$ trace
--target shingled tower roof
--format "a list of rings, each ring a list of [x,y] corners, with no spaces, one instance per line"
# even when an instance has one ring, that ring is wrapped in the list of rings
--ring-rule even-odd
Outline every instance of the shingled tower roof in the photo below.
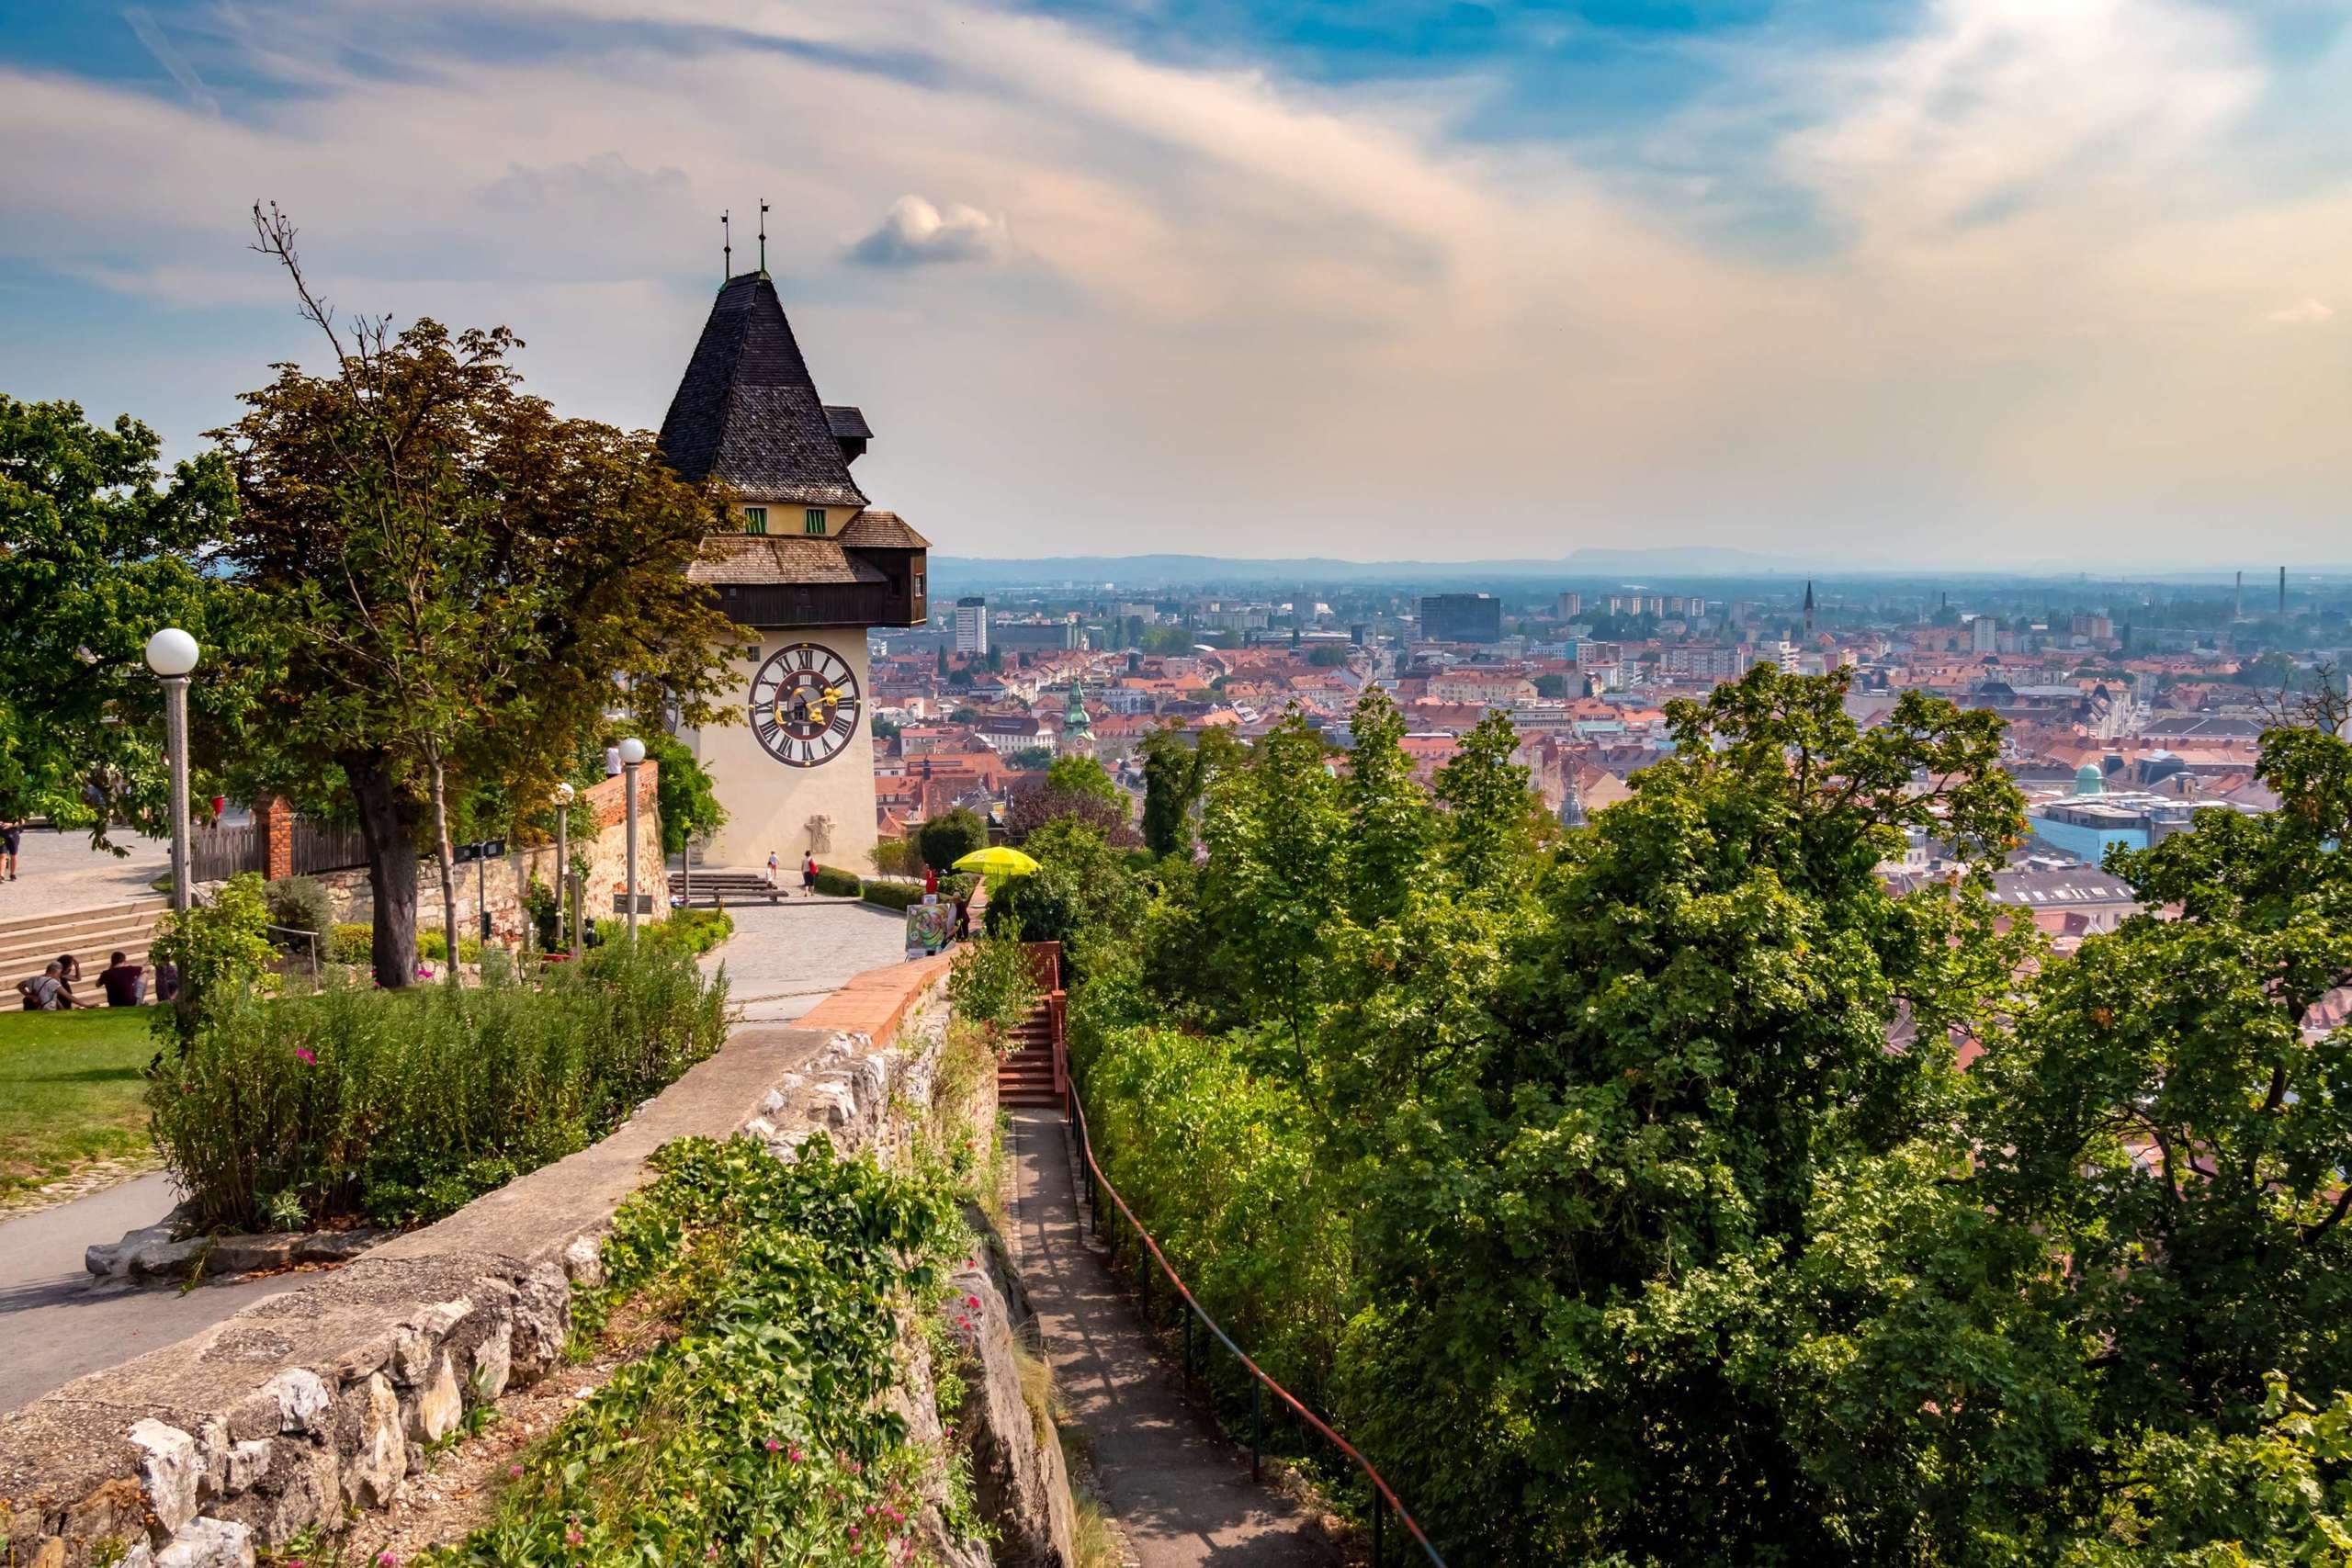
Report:
[[[750,501],[862,508],[867,500],[852,479],[836,423],[819,395],[771,279],[762,271],[729,278],[718,295],[660,433],[660,446],[674,469],[691,482],[715,479]]]

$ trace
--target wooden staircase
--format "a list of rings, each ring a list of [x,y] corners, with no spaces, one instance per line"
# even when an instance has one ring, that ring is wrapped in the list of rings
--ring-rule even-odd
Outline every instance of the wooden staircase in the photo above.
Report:
[[[1064,1031],[1066,995],[1059,984],[1057,942],[1026,943],[1035,975],[1044,993],[1032,1013],[1012,1031],[1013,1048],[1000,1059],[998,1074],[999,1104],[1005,1107],[1040,1107],[1058,1110],[1064,1107],[1068,1073]]]

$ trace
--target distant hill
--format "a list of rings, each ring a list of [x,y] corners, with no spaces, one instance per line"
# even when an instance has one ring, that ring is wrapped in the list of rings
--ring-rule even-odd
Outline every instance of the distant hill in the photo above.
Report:
[[[1124,587],[1193,586],[1217,583],[1336,582],[1398,582],[1458,585],[1510,579],[1572,580],[1669,573],[1679,577],[1755,577],[1815,570],[1818,564],[1742,550],[1696,547],[1676,547],[1653,549],[1580,549],[1555,559],[1509,559],[1469,561],[1356,561],[1328,558],[1244,558],[1181,554],[996,558],[933,556],[931,562],[934,594],[985,591],[989,588],[1063,583],[1110,583]]]

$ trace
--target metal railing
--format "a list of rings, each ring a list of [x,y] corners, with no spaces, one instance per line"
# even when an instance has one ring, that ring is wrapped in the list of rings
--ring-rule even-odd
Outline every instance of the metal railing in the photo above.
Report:
[[[1184,1333],[1183,1370],[1188,1382],[1193,1373],[1193,1318],[1232,1354],[1251,1379],[1251,1476],[1260,1479],[1264,1422],[1263,1394],[1269,1390],[1363,1473],[1372,1485],[1371,1545],[1373,1568],[1383,1568],[1384,1516],[1390,1508],[1434,1568],[1446,1568],[1442,1558],[1382,1474],[1358,1450],[1256,1364],[1196,1300],[1159,1246],[1096,1163],[1082,1100],[1073,1081],[1068,1088],[1068,1100],[1088,1183],[1090,1211],[1099,1231],[1104,1212],[1100,1198],[1105,1193],[1173,1288],[1186,1313],[1182,1319]],[[1150,1270],[1138,1269],[1146,1324],[1150,1324]]]

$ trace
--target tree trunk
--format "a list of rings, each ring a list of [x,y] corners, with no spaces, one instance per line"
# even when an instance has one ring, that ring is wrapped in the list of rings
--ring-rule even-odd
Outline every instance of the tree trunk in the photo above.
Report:
[[[377,983],[387,989],[407,987],[414,974],[416,953],[416,856],[413,845],[414,810],[395,784],[388,761],[379,755],[343,761],[356,802],[361,829],[368,848],[369,882],[373,903],[371,963]]]
[[[453,985],[458,981],[460,935],[458,922],[454,850],[449,832],[445,766],[437,753],[432,755],[429,763],[430,796],[438,863],[442,879],[444,912],[447,949],[447,981]]]

